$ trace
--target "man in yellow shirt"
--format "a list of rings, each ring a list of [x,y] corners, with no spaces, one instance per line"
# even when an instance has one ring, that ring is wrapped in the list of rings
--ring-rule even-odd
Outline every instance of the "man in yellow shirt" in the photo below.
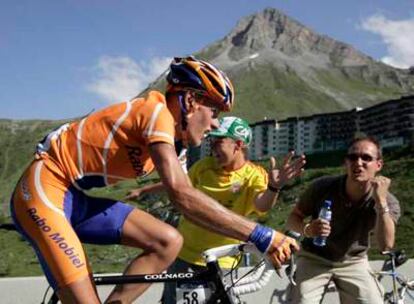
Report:
[[[213,156],[204,158],[193,165],[189,171],[189,176],[194,187],[215,199],[225,207],[238,214],[248,216],[255,212],[260,213],[267,212],[275,203],[281,188],[289,180],[297,176],[302,172],[305,161],[304,155],[291,162],[294,151],[287,155],[281,168],[277,169],[275,160],[272,156],[269,172],[260,166],[254,164],[247,159],[247,150],[252,138],[252,132],[247,122],[237,117],[225,117],[220,120],[220,125],[218,129],[211,131]],[[182,217],[179,224],[178,228],[184,239],[183,247],[178,258],[170,268],[170,272],[177,272],[197,270],[206,266],[200,253],[210,248],[240,242],[235,239],[216,234],[189,221],[186,217]],[[166,284],[163,297],[163,304],[176,303],[176,283]],[[237,258],[225,257],[219,261],[221,267],[229,269],[237,263]]]

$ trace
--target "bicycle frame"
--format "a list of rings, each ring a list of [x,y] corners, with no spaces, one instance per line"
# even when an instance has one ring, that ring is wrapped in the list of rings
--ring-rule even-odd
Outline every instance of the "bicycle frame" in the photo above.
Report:
[[[207,265],[207,270],[200,272],[191,272],[161,273],[134,275],[94,275],[93,280],[97,286],[103,285],[107,285],[147,283],[157,283],[180,282],[190,282],[198,280],[204,281],[212,284],[215,289],[213,293],[206,303],[209,304],[219,303],[226,304],[236,304],[228,294],[222,280],[221,270],[217,262],[209,262]],[[49,304],[53,304],[58,303],[58,298],[56,293],[53,293],[52,297],[48,303]]]
[[[207,282],[212,288],[212,294],[206,302],[206,304],[236,304],[235,300],[235,296],[246,293],[255,292],[265,285],[270,279],[269,272],[275,270],[269,265],[267,269],[263,268],[260,273],[250,280],[241,280],[241,285],[236,287],[232,286],[225,286],[223,279],[223,273],[218,262],[218,258],[225,256],[230,256],[237,255],[243,252],[249,252],[257,255],[261,255],[253,245],[249,244],[238,244],[236,245],[228,245],[210,249],[203,253],[206,263],[206,270],[198,272],[183,272],[169,273],[165,272],[161,273],[134,275],[94,275],[93,279],[96,285],[106,285],[146,283],[188,282],[198,281],[196,280]],[[58,303],[58,298],[55,291],[47,303],[50,304]]]
[[[386,255],[390,258],[385,261],[382,270],[378,272],[379,280],[381,280],[383,276],[390,276],[392,281],[392,291],[385,293],[384,299],[387,303],[394,304],[403,304],[405,299],[405,295],[408,290],[414,290],[414,281],[410,281],[400,275],[397,271],[397,267],[408,261],[404,251],[392,250],[381,252],[382,255]],[[389,270],[386,269],[389,268]]]

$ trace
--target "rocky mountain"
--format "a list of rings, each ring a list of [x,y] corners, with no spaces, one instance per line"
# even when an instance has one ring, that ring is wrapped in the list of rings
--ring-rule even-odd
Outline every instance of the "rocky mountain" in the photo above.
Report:
[[[214,63],[228,73],[236,88],[236,103],[235,114],[248,118],[251,122],[263,119],[263,117],[282,119],[286,117],[345,110],[357,107],[366,107],[386,100],[404,95],[414,94],[414,71],[397,69],[375,60],[347,44],[317,33],[274,8],[268,8],[261,12],[241,19],[234,29],[222,39],[206,47],[195,55]],[[156,81],[155,86],[161,85]]]

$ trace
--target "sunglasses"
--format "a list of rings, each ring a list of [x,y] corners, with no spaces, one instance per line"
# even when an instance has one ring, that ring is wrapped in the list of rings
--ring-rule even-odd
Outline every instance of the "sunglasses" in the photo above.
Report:
[[[358,161],[356,160],[360,159],[364,162],[371,162],[376,159],[376,158],[368,154],[361,154],[351,153],[346,155],[346,159],[353,162]]]
[[[212,112],[212,117],[215,119],[219,117],[220,112],[221,111],[216,108],[210,107],[210,108]]]

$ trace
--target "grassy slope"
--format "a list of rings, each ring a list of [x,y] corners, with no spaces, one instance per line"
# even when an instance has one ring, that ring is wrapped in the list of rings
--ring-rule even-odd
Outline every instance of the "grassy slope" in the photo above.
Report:
[[[249,68],[248,73],[244,72],[230,74],[236,89],[237,102],[234,111],[234,115],[248,118],[251,122],[262,120],[263,117],[281,119],[294,116],[305,116],[313,114],[348,110],[355,107],[366,107],[374,104],[379,101],[398,97],[398,90],[394,87],[387,87],[379,86],[362,78],[350,77],[350,72],[345,73],[339,70],[325,71],[314,71],[313,85],[304,80],[293,70],[280,71],[280,69],[257,66]],[[327,88],[331,94],[338,94],[348,102],[342,104],[326,93]]]
[[[3,149],[0,149],[0,207],[1,205],[0,214],[8,214],[7,203],[15,185],[22,172],[31,159],[35,148],[36,142],[40,141],[48,132],[63,123],[62,121],[44,121],[34,120],[22,121],[0,120],[0,145]]]

